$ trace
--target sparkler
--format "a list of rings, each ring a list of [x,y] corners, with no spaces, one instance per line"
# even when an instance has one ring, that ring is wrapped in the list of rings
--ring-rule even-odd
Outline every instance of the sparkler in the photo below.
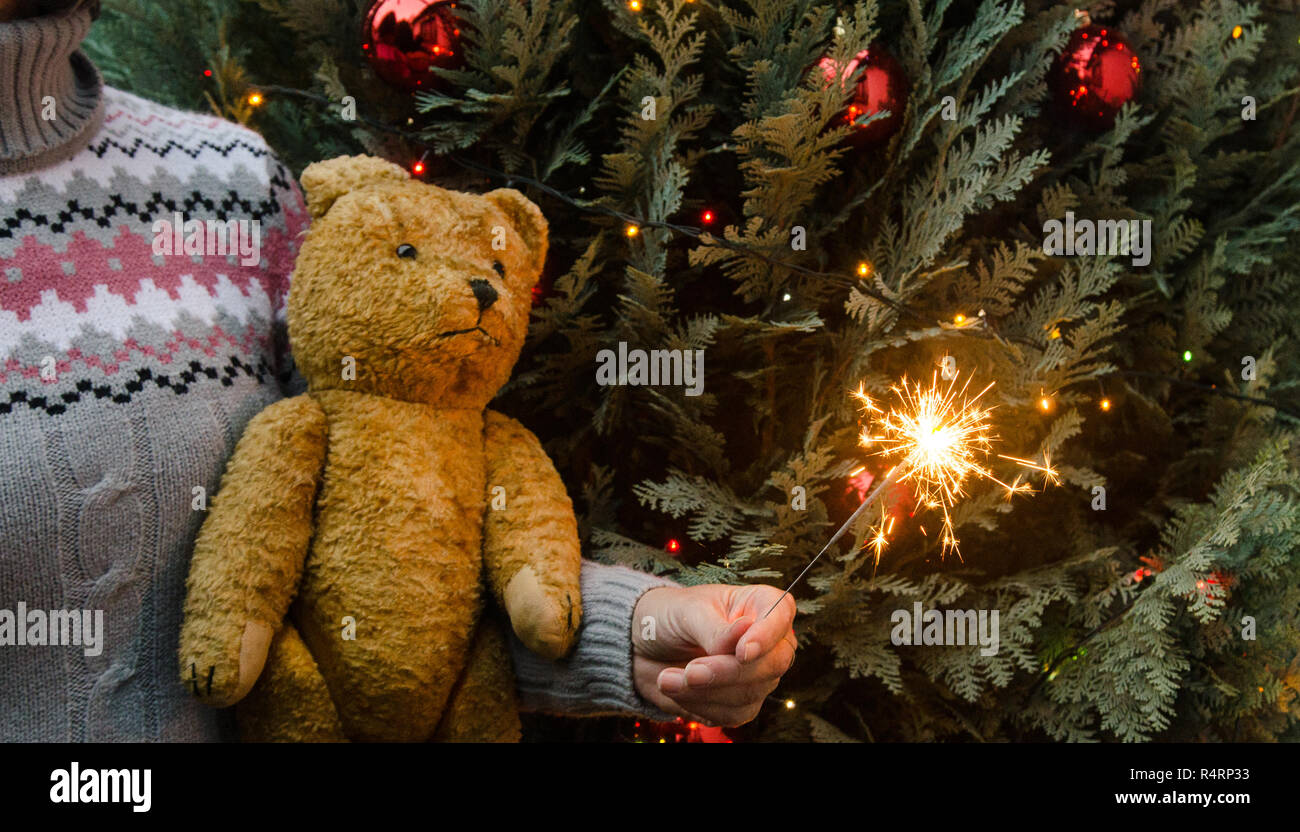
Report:
[[[991,409],[980,404],[993,382],[971,397],[969,393],[970,377],[959,388],[956,374],[944,387],[935,372],[928,387],[904,379],[891,390],[899,402],[887,412],[881,411],[861,387],[853,395],[862,405],[863,412],[874,415],[874,429],[864,429],[858,442],[865,448],[880,448],[873,454],[895,460],[894,465],[779,598],[773,610],[827,550],[834,545],[883,489],[892,482],[909,484],[918,503],[942,512],[941,556],[952,550],[961,558],[950,510],[966,493],[967,482],[975,478],[989,480],[1005,490],[1008,498],[1032,489],[1018,477],[1010,485],[995,476],[985,464],[997,439],[990,425]],[[881,524],[873,528],[870,543],[878,563],[893,527],[893,517],[887,519],[882,510]],[[1058,483],[1058,475],[1044,455],[1044,464],[997,453],[998,457],[1043,474],[1046,481]]]

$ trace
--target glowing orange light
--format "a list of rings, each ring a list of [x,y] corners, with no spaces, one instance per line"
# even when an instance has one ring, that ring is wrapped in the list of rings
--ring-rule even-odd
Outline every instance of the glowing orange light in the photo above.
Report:
[[[858,264],[857,272],[860,277],[865,277],[871,274],[872,269],[869,263],[863,261]]]
[[[1051,407],[1051,403],[1048,397],[1045,396],[1040,398],[1040,402],[1039,403],[1040,407],[1044,412],[1049,411]]]
[[[260,106],[263,102],[263,97],[260,93],[254,92],[248,96],[248,102],[251,106],[256,107]]]
[[[628,7],[631,11],[635,12],[639,12],[642,7],[640,0],[629,0]]]
[[[1243,31],[1243,26],[1238,25],[1233,28],[1232,33],[1232,39],[1238,39],[1242,37]]]
[[[965,315],[958,313],[954,318],[954,323],[958,326],[962,326],[966,320]]]
[[[861,388],[854,394],[866,411],[875,414],[875,434],[864,430],[858,442],[864,447],[881,449],[875,453],[898,460],[887,476],[911,485],[917,504],[942,511],[943,521],[941,543],[943,552],[959,550],[949,509],[966,494],[965,484],[968,479],[984,478],[1001,486],[1009,497],[1032,490],[1018,478],[1009,484],[997,479],[984,464],[996,439],[989,422],[991,411],[980,404],[980,399],[992,386],[992,382],[972,397],[968,395],[969,379],[959,387],[956,376],[945,386],[939,382],[937,371],[928,387],[903,381],[891,389],[900,404],[885,414]],[[999,457],[1044,474],[1047,481],[1058,482],[1058,475],[1045,456],[1043,464],[998,453]],[[879,553],[892,525],[883,514],[873,542]]]
[[[1111,408],[1111,401],[1107,398],[1103,398],[1100,403],[1100,408],[1104,411],[1109,411]]]
[[[637,236],[639,232],[639,227],[630,224],[625,227],[625,234],[628,238],[632,238]]]
[[[1054,328],[1049,335],[1050,339],[1061,339],[1061,333],[1059,328]]]

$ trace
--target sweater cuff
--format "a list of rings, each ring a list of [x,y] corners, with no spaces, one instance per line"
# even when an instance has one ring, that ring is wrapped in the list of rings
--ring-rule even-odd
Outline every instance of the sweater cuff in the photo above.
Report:
[[[636,692],[632,674],[632,619],[637,601],[648,589],[677,585],[672,581],[623,567],[606,565],[584,560],[581,566],[581,588],[583,607],[583,621],[575,647],[567,657],[556,661],[548,661],[531,652],[511,632],[510,645],[521,709],[529,711],[540,711],[565,715],[635,715],[658,721],[672,721],[675,717],[653,706]]]

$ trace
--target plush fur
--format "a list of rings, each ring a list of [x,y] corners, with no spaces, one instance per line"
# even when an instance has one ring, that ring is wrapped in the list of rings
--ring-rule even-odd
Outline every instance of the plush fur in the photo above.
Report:
[[[419,183],[393,164],[369,157],[345,157],[310,166],[301,177],[314,220],[297,259],[287,311],[295,361],[309,384],[307,394],[275,404],[253,419],[238,444],[196,543],[181,638],[181,678],[194,694],[218,708],[237,703],[241,735],[252,740],[517,740],[519,728],[506,642],[484,604],[500,608],[525,646],[552,659],[568,652],[581,622],[579,543],[571,501],[538,440],[520,424],[485,407],[508,378],[526,335],[531,294],[547,253],[547,225],[538,208],[513,189],[472,196]],[[504,507],[492,506],[497,486],[504,489]]]

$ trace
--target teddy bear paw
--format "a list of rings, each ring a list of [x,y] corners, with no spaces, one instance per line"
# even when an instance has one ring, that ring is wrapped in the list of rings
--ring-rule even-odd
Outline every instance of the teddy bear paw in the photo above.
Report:
[[[542,585],[532,567],[525,566],[509,581],[503,594],[505,605],[515,633],[529,650],[548,659],[558,659],[567,653],[573,642],[580,622],[580,611],[569,591]]]
[[[219,656],[211,650],[195,649],[182,651],[181,668],[181,681],[196,698],[213,707],[227,707],[236,703],[247,695],[261,673],[274,632],[271,627],[261,622],[251,621],[245,625],[238,646],[238,662],[225,661],[228,651],[221,651]]]

